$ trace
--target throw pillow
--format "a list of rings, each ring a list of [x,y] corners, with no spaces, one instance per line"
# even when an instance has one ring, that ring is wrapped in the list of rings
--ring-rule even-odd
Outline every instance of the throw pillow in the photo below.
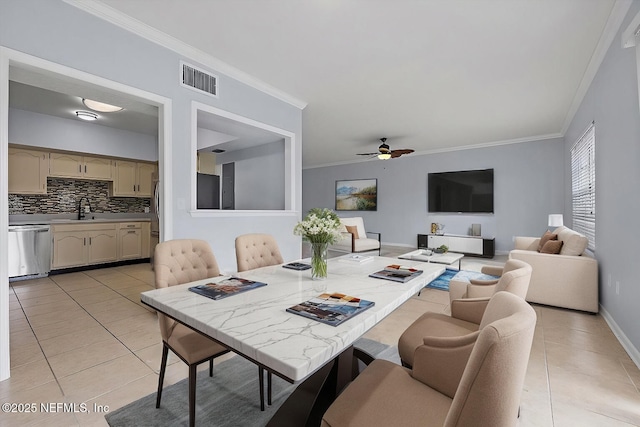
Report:
[[[349,233],[353,234],[353,235],[355,239],[359,239],[358,231],[357,230],[357,226],[348,226],[347,224],[346,228]]]
[[[559,240],[548,240],[544,245],[540,251],[540,253],[549,254],[559,254],[561,250],[563,243],[563,241]]]
[[[540,240],[537,251],[540,253],[546,242],[552,240],[557,240],[558,237],[557,234],[554,234],[548,231],[546,231],[540,239]]]

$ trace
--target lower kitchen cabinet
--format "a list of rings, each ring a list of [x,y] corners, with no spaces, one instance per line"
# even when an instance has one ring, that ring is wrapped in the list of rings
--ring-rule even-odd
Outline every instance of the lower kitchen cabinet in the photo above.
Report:
[[[141,223],[136,222],[134,223],[120,223],[119,226],[118,232],[119,260],[138,259],[143,257],[142,248],[142,228]]]
[[[102,224],[69,224],[52,226],[53,246],[52,269],[64,268],[117,261],[117,236],[116,223],[104,223]]]
[[[120,223],[114,222],[90,223],[56,224],[52,225],[52,269],[59,269],[145,258],[149,257],[150,226],[148,222],[126,222]]]

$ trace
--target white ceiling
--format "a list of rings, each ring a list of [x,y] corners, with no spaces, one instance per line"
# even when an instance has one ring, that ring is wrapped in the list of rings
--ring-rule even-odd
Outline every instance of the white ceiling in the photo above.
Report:
[[[98,120],[90,123],[151,135],[158,137],[158,107],[141,102],[133,97],[125,94],[104,89],[62,76],[53,77],[50,73],[44,73],[23,68],[10,67],[9,100],[9,107],[54,116],[66,119],[79,120],[74,113],[79,110],[90,111],[82,102],[83,97],[123,107],[123,111],[112,113],[98,113]]]
[[[616,0],[271,0],[226,1],[222,0],[155,0],[151,9],[148,0],[102,0],[100,2],[192,46],[308,104],[303,113],[303,163],[305,167],[353,161],[356,153],[376,150],[379,138],[386,136],[392,149],[411,148],[424,153],[461,147],[562,136],[584,93],[585,81],[593,76],[590,65]]]

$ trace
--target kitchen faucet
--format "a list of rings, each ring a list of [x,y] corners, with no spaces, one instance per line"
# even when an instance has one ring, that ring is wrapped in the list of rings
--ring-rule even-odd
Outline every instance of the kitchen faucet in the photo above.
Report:
[[[82,201],[85,200],[87,201],[87,205],[89,206],[89,211],[91,208],[90,203],[88,198],[83,196],[83,197],[80,198],[78,208],[78,220],[81,220],[85,218],[85,214],[83,209],[82,208]]]

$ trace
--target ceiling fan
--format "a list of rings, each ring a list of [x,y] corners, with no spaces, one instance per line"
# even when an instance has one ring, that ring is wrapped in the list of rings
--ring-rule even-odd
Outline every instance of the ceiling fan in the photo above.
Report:
[[[400,157],[402,155],[409,154],[415,151],[412,149],[401,149],[391,150],[389,146],[386,143],[387,138],[379,138],[382,143],[379,147],[378,152],[372,153],[359,153],[356,155],[367,156],[376,156],[382,160],[387,160],[387,159]]]

